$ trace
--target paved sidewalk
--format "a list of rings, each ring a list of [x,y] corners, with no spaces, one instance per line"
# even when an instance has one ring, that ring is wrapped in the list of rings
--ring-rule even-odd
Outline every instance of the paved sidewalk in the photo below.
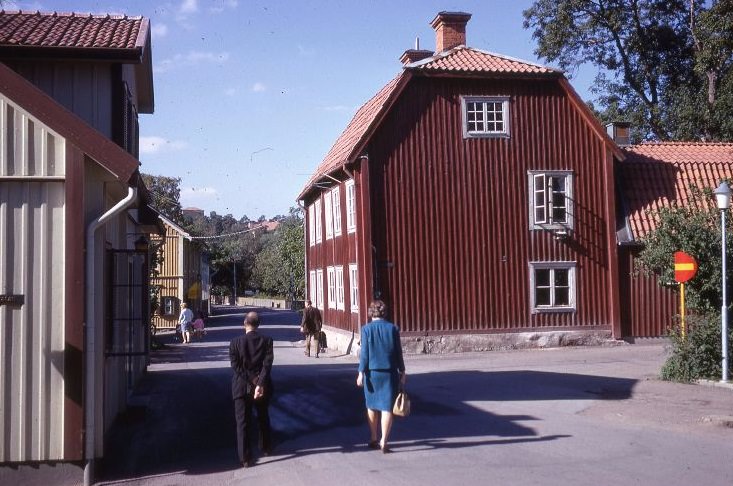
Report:
[[[275,454],[249,469],[238,468],[235,448],[233,411],[229,390],[228,341],[241,331],[242,311],[213,317],[205,340],[188,345],[172,344],[153,354],[153,363],[134,401],[139,405],[115,426],[107,450],[103,484],[148,485],[222,485],[247,483],[259,485],[442,485],[531,484],[554,485],[620,484],[729,486],[733,484],[732,431],[720,417],[733,416],[733,389],[666,383],[655,379],[666,352],[662,344],[591,348],[575,348],[407,357],[408,386],[413,402],[413,416],[396,421],[392,438],[393,455],[384,455],[366,448],[367,430],[361,390],[355,387],[356,358],[328,352],[319,359],[304,357],[296,313],[262,309],[262,330],[276,339],[274,377],[276,398],[271,409],[276,436]]]

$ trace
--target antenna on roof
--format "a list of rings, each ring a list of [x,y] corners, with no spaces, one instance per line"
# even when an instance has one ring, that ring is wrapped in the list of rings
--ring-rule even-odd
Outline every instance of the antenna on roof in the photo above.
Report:
[[[419,37],[416,37],[415,42],[415,50],[420,50],[419,41]]]

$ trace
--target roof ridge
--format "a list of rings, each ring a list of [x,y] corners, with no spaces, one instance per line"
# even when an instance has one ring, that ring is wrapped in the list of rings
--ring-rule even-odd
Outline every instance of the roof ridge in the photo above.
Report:
[[[653,146],[676,145],[704,145],[708,146],[713,145],[733,145],[733,142],[719,141],[676,141],[645,141],[625,147],[626,149],[634,147],[643,146]]]
[[[126,14],[95,13],[89,12],[67,12],[51,11],[29,10],[10,10],[0,9],[0,14],[21,15],[36,15],[42,17],[64,17],[87,18],[96,18],[100,19],[109,18],[119,20],[143,20],[143,15],[130,16]]]
[[[489,51],[477,48],[469,47],[465,48],[471,50],[478,52],[511,61],[530,65],[536,67],[562,73],[563,71],[557,69],[549,66],[547,66],[530,61]]]

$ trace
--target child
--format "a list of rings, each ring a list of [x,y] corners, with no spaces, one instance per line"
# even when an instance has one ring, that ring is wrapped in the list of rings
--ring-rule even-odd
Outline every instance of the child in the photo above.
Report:
[[[205,334],[205,326],[203,316],[204,318],[203,312],[199,311],[196,319],[193,323],[194,334],[195,338],[201,340]]]

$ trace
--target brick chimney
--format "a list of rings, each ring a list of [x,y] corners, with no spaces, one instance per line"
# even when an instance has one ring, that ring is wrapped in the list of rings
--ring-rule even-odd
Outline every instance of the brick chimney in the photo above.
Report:
[[[431,25],[436,33],[436,54],[446,51],[460,45],[466,45],[466,23],[471,19],[471,14],[462,12],[447,12],[443,11],[438,13],[431,23]]]
[[[614,142],[620,147],[627,147],[631,145],[630,138],[630,128],[631,124],[629,122],[618,121],[612,122],[606,125],[607,132]]]

